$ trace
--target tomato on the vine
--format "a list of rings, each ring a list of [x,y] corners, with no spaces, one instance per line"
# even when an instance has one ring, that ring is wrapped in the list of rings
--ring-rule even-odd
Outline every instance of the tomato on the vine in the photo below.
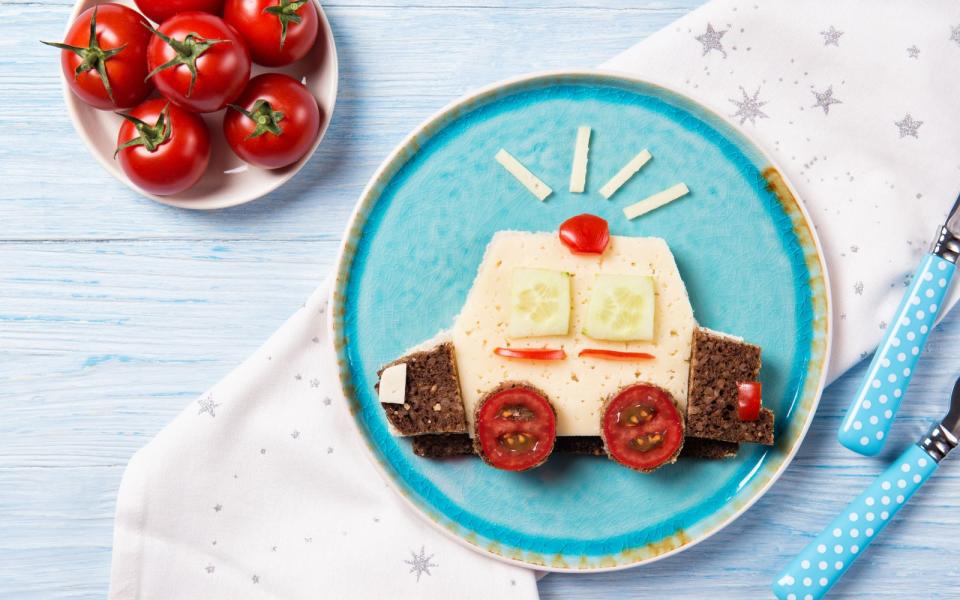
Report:
[[[170,18],[181,12],[197,11],[215,14],[219,14],[222,8],[224,0],[135,0],[137,6],[145,15],[156,23],[161,24]]]
[[[105,110],[123,109],[135,106],[149,95],[153,86],[147,79],[147,48],[152,36],[144,26],[145,22],[142,16],[135,11],[122,5],[109,3],[96,6],[81,13],[71,26],[63,43],[42,42],[61,49],[61,68],[70,88],[82,101],[98,109]]]
[[[125,120],[120,128],[116,156],[124,173],[140,188],[155,195],[171,195],[185,190],[197,182],[206,170],[211,154],[210,136],[202,118],[163,99],[152,99],[141,104],[123,116]]]
[[[253,78],[236,102],[230,105],[223,122],[225,136],[230,146],[241,159],[256,166],[269,169],[284,167],[297,162],[310,150],[319,132],[321,116],[316,100],[303,84],[289,76],[277,73],[266,73]]]
[[[224,9],[224,19],[239,32],[246,42],[255,62],[267,66],[281,66],[289,64],[305,56],[313,46],[316,40],[319,28],[319,16],[313,0],[227,0]]]
[[[147,51],[149,74],[161,94],[180,106],[195,112],[213,112],[221,109],[238,97],[249,79],[251,64],[249,52],[236,31],[217,16],[200,12],[184,12],[172,17],[155,30]]]

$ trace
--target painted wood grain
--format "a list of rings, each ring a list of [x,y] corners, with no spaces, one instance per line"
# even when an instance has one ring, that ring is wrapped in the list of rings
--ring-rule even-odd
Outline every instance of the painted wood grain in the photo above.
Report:
[[[341,95],[328,138],[307,168],[286,187],[262,201],[216,213],[181,212],[138,197],[101,170],[83,148],[64,113],[55,54],[35,41],[60,37],[72,3],[62,0],[0,0],[0,197],[0,596],[7,598],[103,598],[107,587],[115,494],[126,460],[193,398],[250,354],[311,292],[330,267],[353,202],[380,161],[411,128],[460,94],[499,79],[535,70],[594,66],[697,6],[701,0],[474,0],[340,0],[325,5],[336,33],[341,62]],[[884,455],[870,460],[849,453],[835,441],[835,432],[864,365],[828,389],[806,442],[784,478],[736,524],[690,551],[643,568],[619,573],[548,577],[540,584],[543,598],[766,598],[771,577],[811,535],[940,413],[960,361],[960,313],[935,330]],[[836,589],[833,597],[901,598],[908,581],[922,581],[927,596],[952,597],[960,574],[957,561],[944,561],[960,531],[960,469],[948,462]]]

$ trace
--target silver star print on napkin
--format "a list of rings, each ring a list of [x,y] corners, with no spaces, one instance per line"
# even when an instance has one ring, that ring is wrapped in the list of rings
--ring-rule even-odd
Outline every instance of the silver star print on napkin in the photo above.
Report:
[[[743,125],[746,121],[750,121],[752,125],[756,125],[755,118],[768,118],[768,115],[764,113],[761,109],[767,102],[758,100],[758,96],[760,92],[759,86],[752,96],[748,95],[744,88],[741,85],[740,89],[742,96],[741,100],[729,99],[730,102],[737,106],[737,111],[732,116],[736,118],[740,118],[740,125]]]
[[[909,112],[907,113],[902,120],[894,122],[899,131],[899,137],[903,138],[908,136],[918,138],[918,129],[923,123],[923,121],[914,120]]]
[[[411,566],[409,573],[416,573],[417,583],[419,581],[422,574],[431,575],[430,570],[431,567],[437,567],[438,565],[431,562],[433,555],[426,556],[425,551],[425,547],[422,546],[419,554],[410,551],[412,559],[403,561],[407,564]]]
[[[812,89],[812,92],[816,98],[816,103],[811,107],[822,107],[825,115],[829,114],[830,105],[843,103],[842,101],[833,97],[833,88],[832,85],[822,92],[818,92]]]
[[[197,414],[201,415],[208,412],[211,417],[215,417],[215,410],[217,406],[220,406],[220,404],[213,401],[212,395],[208,395],[198,401],[199,406],[200,404],[200,409]]]
[[[839,39],[845,33],[842,31],[838,31],[835,27],[831,25],[829,30],[819,32],[824,38],[824,46],[828,46],[831,45],[839,47]]]
[[[728,56],[721,42],[722,37],[727,33],[727,30],[718,31],[713,28],[712,24],[708,23],[706,31],[702,34],[695,37],[703,46],[703,52],[702,57],[714,50],[718,50],[722,55],[724,59]]]

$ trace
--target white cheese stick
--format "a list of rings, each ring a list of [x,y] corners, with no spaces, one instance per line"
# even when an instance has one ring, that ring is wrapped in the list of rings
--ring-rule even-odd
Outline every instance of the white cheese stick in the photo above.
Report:
[[[585,189],[588,163],[589,144],[591,132],[591,128],[586,126],[582,126],[578,128],[574,152],[569,191],[575,193],[583,193]]]
[[[652,157],[649,151],[645,149],[639,153],[626,164],[623,168],[601,188],[600,193],[604,198],[609,199],[635,174],[649,161]]]
[[[388,404],[405,404],[405,397],[407,373],[407,367],[406,363],[400,363],[387,368],[383,371],[380,378],[378,395],[381,403]]]
[[[689,190],[685,183],[679,183],[662,191],[652,195],[647,198],[625,208],[623,211],[626,217],[631,220],[665,205],[688,194]]]
[[[494,158],[516,179],[541,201],[545,200],[552,192],[552,189],[530,171],[513,156],[504,149],[500,149]]]

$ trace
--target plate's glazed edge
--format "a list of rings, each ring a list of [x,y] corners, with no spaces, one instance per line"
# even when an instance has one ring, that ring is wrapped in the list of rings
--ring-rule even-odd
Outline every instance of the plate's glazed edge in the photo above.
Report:
[[[641,85],[662,90],[665,95],[689,104],[743,140],[762,157],[767,166],[761,171],[766,184],[792,222],[794,234],[804,253],[813,318],[810,353],[800,399],[793,406],[787,451],[762,462],[762,469],[751,478],[741,499],[737,497],[705,519],[711,523],[694,536],[681,529],[656,541],[604,556],[547,555],[517,548],[496,540],[482,541],[475,532],[461,526],[419,502],[398,485],[354,418],[353,422],[375,467],[406,503],[443,534],[461,544],[500,560],[520,566],[555,572],[594,572],[624,569],[660,560],[703,541],[727,526],[760,499],[791,462],[808,430],[825,384],[831,349],[832,306],[828,274],[819,239],[807,212],[790,184],[773,161],[749,135],[722,116],[683,94],[665,86],[619,73],[597,70],[576,70],[533,73],[492,84],[449,103],[418,126],[383,161],[363,191],[348,224],[336,263],[334,280],[331,290],[328,326],[336,355],[337,373],[348,408],[354,417],[359,409],[346,352],[347,343],[343,323],[350,270],[356,249],[371,210],[387,185],[421,146],[421,140],[427,139],[466,112],[508,93],[557,84],[580,84],[599,81],[619,85]]]

